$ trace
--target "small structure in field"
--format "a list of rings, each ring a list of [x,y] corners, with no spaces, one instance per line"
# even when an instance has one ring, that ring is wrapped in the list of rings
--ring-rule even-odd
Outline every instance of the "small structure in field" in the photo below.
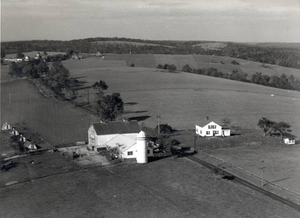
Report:
[[[136,159],[138,163],[148,163],[148,156],[153,156],[153,151],[152,147],[148,146],[145,133],[141,131],[137,121],[125,121],[121,122],[99,123],[93,123],[88,130],[89,144],[94,150],[97,149],[117,150],[116,154],[117,158],[126,159]]]
[[[206,125],[202,127],[196,125],[195,130],[196,128],[196,134],[197,134],[203,137],[206,136],[221,136],[225,137],[230,136],[230,128],[225,126],[223,127],[220,125],[214,122],[211,122]]]
[[[28,150],[33,151],[31,150],[36,150],[39,148],[37,146],[29,141],[26,141],[24,144],[24,148],[25,146]]]
[[[290,145],[295,144],[295,139],[293,139],[285,138],[284,141],[285,144],[289,144]]]
[[[19,134],[20,133],[16,130],[14,129],[16,128],[12,127],[12,131],[9,133],[13,136],[18,136]]]
[[[3,124],[2,129],[3,131],[7,130],[10,130],[11,128],[11,126],[6,122],[7,123]]]

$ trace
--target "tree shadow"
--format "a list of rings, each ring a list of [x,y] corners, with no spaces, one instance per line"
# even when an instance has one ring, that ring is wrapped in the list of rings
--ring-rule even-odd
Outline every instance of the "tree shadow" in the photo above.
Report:
[[[127,110],[123,113],[125,114],[136,113],[144,113],[149,112],[145,110],[141,111],[133,111]]]
[[[128,118],[129,121],[134,121],[132,120],[138,121],[142,121],[147,119],[151,117],[151,116],[146,115],[144,116],[137,116]]]
[[[124,105],[135,105],[139,103],[136,102],[128,102],[124,103]]]

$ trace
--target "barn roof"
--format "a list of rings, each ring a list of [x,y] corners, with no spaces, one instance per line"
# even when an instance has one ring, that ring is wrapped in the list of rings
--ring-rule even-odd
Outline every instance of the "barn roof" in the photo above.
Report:
[[[134,133],[138,133],[140,132],[140,128],[137,121],[123,121],[121,122],[100,123],[94,123],[92,124],[95,130],[97,135],[101,135],[118,134]]]

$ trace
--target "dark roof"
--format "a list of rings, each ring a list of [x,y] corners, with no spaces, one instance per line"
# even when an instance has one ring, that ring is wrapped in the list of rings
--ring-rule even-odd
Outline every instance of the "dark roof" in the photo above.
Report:
[[[91,124],[93,125],[97,135],[119,134],[132,133],[138,133],[140,132],[140,128],[137,121],[121,121],[123,122],[119,122],[101,123],[95,123]]]

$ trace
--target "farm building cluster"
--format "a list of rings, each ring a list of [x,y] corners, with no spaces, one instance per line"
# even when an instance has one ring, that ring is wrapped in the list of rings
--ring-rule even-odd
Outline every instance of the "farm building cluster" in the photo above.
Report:
[[[33,143],[29,140],[24,137],[22,133],[18,132],[16,129],[6,122],[2,127],[2,131],[9,131],[9,134],[16,137],[18,141],[22,143],[24,147],[25,148],[30,151],[33,151],[38,149],[39,147]]]
[[[110,149],[117,148],[119,152],[118,154],[118,158],[125,159],[136,159],[137,163],[148,163],[148,157],[153,157],[153,148],[147,141],[145,132],[141,131],[137,121],[124,121],[122,122],[114,122],[106,123],[102,122],[98,123],[93,123],[88,130],[88,144],[92,150]]]

